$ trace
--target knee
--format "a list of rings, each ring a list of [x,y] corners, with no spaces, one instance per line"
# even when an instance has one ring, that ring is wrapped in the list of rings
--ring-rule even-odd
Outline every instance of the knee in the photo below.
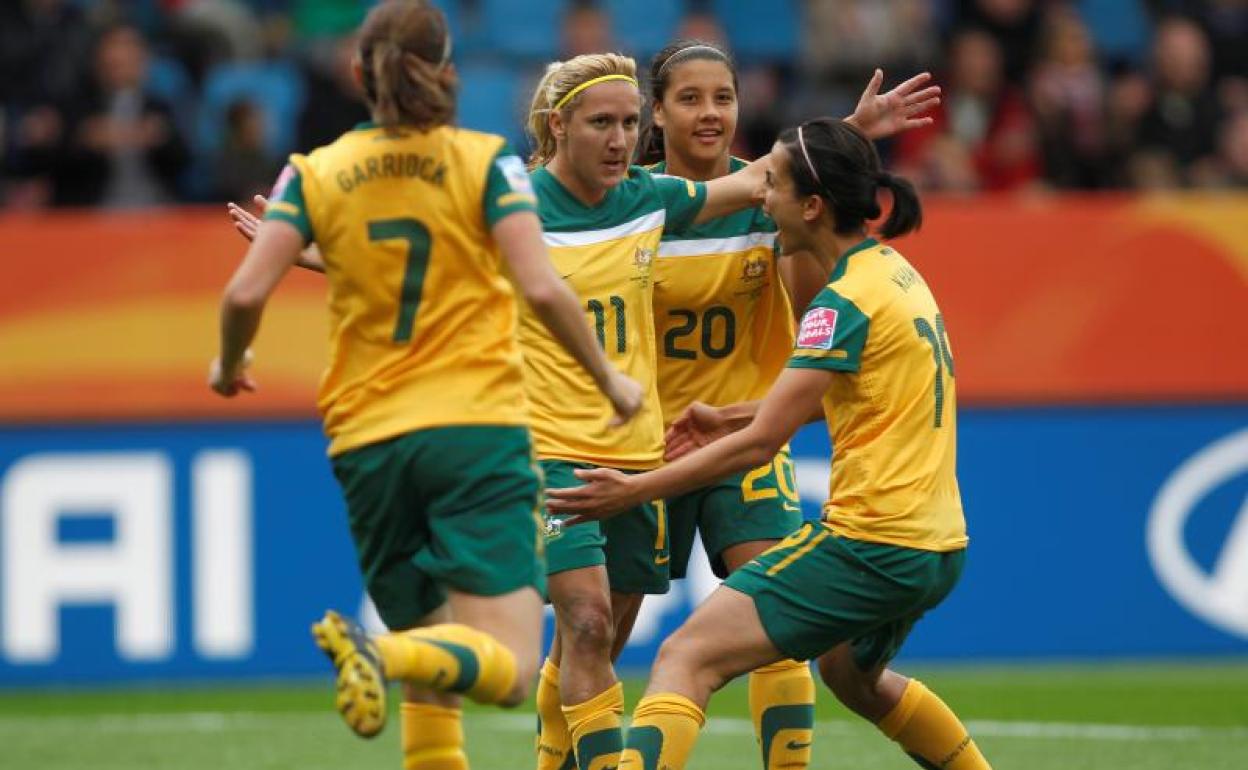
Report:
[[[609,656],[615,635],[610,604],[586,601],[577,603],[569,607],[564,617],[560,619],[560,631],[565,655],[569,653],[579,656]]]
[[[716,691],[729,681],[732,675],[703,654],[704,646],[697,644],[696,640],[678,630],[661,644],[654,665],[654,674],[652,678],[668,672],[682,672],[699,691],[708,695]]]

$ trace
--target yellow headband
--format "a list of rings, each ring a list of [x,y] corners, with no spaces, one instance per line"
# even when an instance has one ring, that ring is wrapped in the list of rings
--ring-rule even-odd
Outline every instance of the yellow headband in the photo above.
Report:
[[[611,74],[588,80],[572,89],[555,104],[553,108],[556,111],[560,109],[579,93],[584,90],[596,84],[607,81],[618,80],[626,81],[638,87],[638,81],[633,77],[622,74]]]

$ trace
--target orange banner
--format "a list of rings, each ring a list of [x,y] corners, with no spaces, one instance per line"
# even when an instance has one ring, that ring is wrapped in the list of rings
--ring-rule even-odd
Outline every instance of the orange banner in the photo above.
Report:
[[[946,199],[928,201],[924,230],[896,243],[928,278],[940,302],[952,340],[962,403],[1021,403],[1248,399],[1248,196],[1167,198]],[[245,248],[220,209],[117,214],[90,213],[0,217],[0,415],[2,421],[312,415],[317,379],[325,359],[325,294],[322,276],[295,270],[268,307],[255,352],[259,392],[224,401],[206,387],[207,366],[217,347],[217,307],[221,290]]]

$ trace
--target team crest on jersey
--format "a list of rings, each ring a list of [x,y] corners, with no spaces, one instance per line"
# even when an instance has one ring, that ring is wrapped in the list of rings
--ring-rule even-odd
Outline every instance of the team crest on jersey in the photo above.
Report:
[[[767,263],[765,259],[761,257],[751,259],[747,257],[743,261],[742,280],[757,280],[765,277],[767,270]]]
[[[637,247],[635,251],[634,262],[637,267],[644,270],[649,268],[653,261],[656,250],[642,247]]]
[[[796,343],[796,348],[832,350],[836,324],[838,314],[835,309],[818,307],[809,309],[803,316]]]

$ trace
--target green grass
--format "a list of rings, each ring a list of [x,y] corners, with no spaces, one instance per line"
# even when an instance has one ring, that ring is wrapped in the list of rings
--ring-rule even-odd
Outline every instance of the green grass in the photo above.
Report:
[[[996,768],[1019,770],[1169,770],[1173,768],[1243,769],[1248,752],[1248,661],[1217,664],[913,668],[906,672],[920,676],[959,712]],[[373,742],[356,739],[340,724],[330,705],[332,688],[326,682],[37,692],[30,690],[0,691],[0,735],[5,767],[51,770],[162,768],[217,770],[224,768],[296,768],[300,770],[398,770],[398,732],[392,726]],[[913,770],[915,766],[873,728],[849,714],[821,688],[813,768],[836,768]],[[743,685],[736,683],[715,696],[709,719],[689,769],[759,768]],[[474,770],[522,770],[532,767],[532,708],[505,712],[473,707],[465,722]],[[640,693],[642,682],[632,679],[625,684],[631,701]]]

